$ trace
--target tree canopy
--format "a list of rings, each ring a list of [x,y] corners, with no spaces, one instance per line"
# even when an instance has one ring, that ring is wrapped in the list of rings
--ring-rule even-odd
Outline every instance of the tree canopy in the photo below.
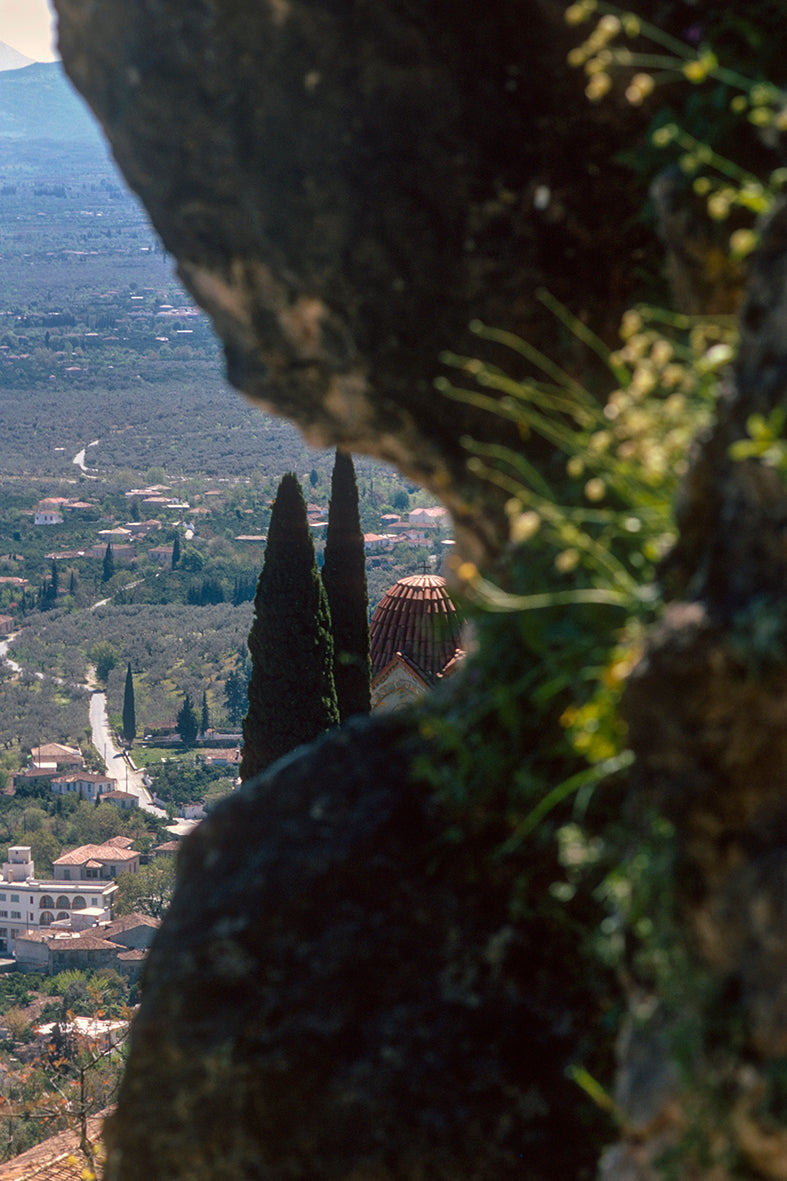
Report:
[[[243,752],[240,773],[244,781],[265,768],[273,761],[340,722],[333,673],[333,643],[327,595],[318,571],[302,491],[294,473],[283,476],[272,510],[264,561],[255,598],[255,613],[248,640],[252,669],[248,690],[248,711],[243,722]]]
[[[106,548],[103,560],[102,571],[102,582],[105,583],[111,580],[114,574],[114,558],[112,550],[111,543],[108,542]]]
[[[122,724],[123,736],[127,743],[131,743],[136,736],[136,716],[133,677],[130,663],[128,663],[125,684],[122,717]]]
[[[184,744],[189,745],[194,742],[199,731],[199,718],[188,691],[184,697],[182,705],[177,715],[176,723],[179,735]]]
[[[371,708],[370,686],[371,670],[367,583],[363,533],[360,522],[357,485],[352,457],[348,453],[337,451],[332,475],[331,496],[322,577],[328,597],[332,622],[334,646],[334,677],[341,721],[357,713],[369,713]]]

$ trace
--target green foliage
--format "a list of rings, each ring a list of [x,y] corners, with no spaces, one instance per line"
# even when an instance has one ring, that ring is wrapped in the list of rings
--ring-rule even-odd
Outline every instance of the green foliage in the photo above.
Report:
[[[334,650],[333,672],[340,718],[342,722],[354,714],[371,712],[371,675],[368,601],[364,541],[360,523],[357,487],[352,457],[337,450],[333,469],[330,506],[323,565],[321,573],[327,596],[332,623]]]
[[[46,788],[41,788],[33,803],[30,797],[0,797],[0,855],[5,858],[9,845],[30,845],[37,873],[44,877],[51,872],[51,862],[66,849],[88,844],[99,844],[115,835],[128,835],[139,847],[166,840],[164,823],[152,815],[136,810],[120,809],[108,802],[97,806],[84,800],[56,795]]]
[[[47,735],[47,740],[75,744],[83,740],[89,705],[90,692],[75,685],[59,685],[35,677],[32,673],[4,676],[0,665],[0,740],[17,751],[30,750],[39,744],[42,735]],[[18,758],[13,769],[17,769],[20,763]]]
[[[583,67],[588,78],[586,93],[590,101],[600,101],[620,80],[627,100],[633,107],[650,106],[652,98],[666,91],[666,101],[659,102],[650,129],[649,144],[641,144],[625,158],[634,169],[651,175],[669,161],[685,179],[685,187],[704,204],[709,223],[725,223],[732,215],[731,234],[718,239],[711,265],[722,270],[746,255],[754,246],[753,219],[769,208],[775,196],[787,186],[787,170],[768,161],[768,148],[778,147],[779,136],[787,126],[787,111],[782,90],[770,81],[782,68],[777,39],[761,35],[770,21],[778,21],[779,5],[764,0],[745,14],[721,7],[698,18],[696,29],[700,41],[675,35],[615,5],[591,0],[580,0],[566,8],[566,19],[572,26],[599,17],[590,35],[569,54],[569,65]],[[693,90],[677,112],[672,106],[677,81],[687,82]],[[736,163],[735,155],[746,158],[747,164]]]
[[[199,731],[199,719],[188,691],[184,697],[183,702],[177,716],[176,723],[182,742],[188,746],[193,744]]]
[[[317,569],[304,499],[295,475],[283,476],[272,511],[265,557],[255,600],[255,615],[248,639],[252,668],[248,691],[249,708],[243,723],[243,752],[240,776],[246,780],[303,742],[307,742],[339,722],[333,671],[333,647],[330,614],[325,590]]]
[[[449,838],[460,858],[484,857],[506,886],[513,915],[545,933],[560,956],[575,952],[588,992],[607,1013],[621,1005],[614,973],[631,960],[628,938],[639,946],[633,967],[646,987],[659,985],[663,974],[685,969],[686,953],[671,922],[674,898],[662,889],[658,914],[652,905],[664,873],[664,855],[675,850],[668,837],[650,836],[635,858],[617,821],[626,770],[632,761],[618,707],[626,675],[638,656],[640,635],[658,609],[658,566],[676,537],[672,509],[691,438],[709,421],[719,368],[729,360],[733,341],[726,322],[677,316],[644,306],[631,310],[623,319],[620,348],[611,350],[544,292],[540,297],[606,369],[606,390],[589,389],[570,372],[526,342],[476,323],[478,338],[495,348],[496,362],[445,356],[464,379],[461,387],[445,378],[438,383],[442,393],[511,420],[523,440],[519,451],[465,440],[471,468],[507,493],[511,547],[494,585],[467,562],[458,566],[479,644],[463,676],[473,679],[473,692],[430,704],[421,728],[430,750],[417,769],[439,791],[450,816]],[[609,1075],[602,1044],[591,1036],[581,1054]],[[596,1070],[582,1066],[575,1077],[593,1080]],[[544,442],[551,454],[545,471]]]
[[[247,699],[248,676],[233,669],[228,675],[225,682],[225,703],[229,720],[232,726],[240,726],[247,708]]]
[[[701,968],[677,917],[675,833],[659,815],[620,818],[626,768],[632,760],[618,706],[626,675],[638,656],[639,636],[659,608],[661,561],[675,539],[672,508],[692,439],[710,420],[720,372],[734,356],[734,329],[729,318],[679,315],[640,305],[623,317],[620,348],[611,351],[547,295],[542,297],[591,356],[603,362],[608,375],[590,387],[527,342],[476,324],[479,337],[496,348],[494,360],[445,357],[464,376],[461,388],[446,378],[439,383],[442,393],[513,421],[524,442],[520,451],[465,441],[471,467],[507,493],[511,550],[494,586],[469,563],[457,567],[476,617],[479,651],[465,670],[474,692],[428,704],[421,731],[431,748],[417,769],[441,793],[452,824],[446,837],[470,865],[482,855],[508,892],[514,914],[544,928],[554,948],[576,947],[577,968],[607,1014],[622,1010],[617,981],[650,999],[673,1060],[690,1083],[686,1135],[665,1175],[684,1176],[689,1162],[713,1163],[716,1132],[724,1152],[730,1147],[721,1112],[729,1113],[728,1077],[697,1078],[697,1062],[716,1046],[739,1047],[740,1031],[711,974]],[[765,181],[729,162],[704,140],[674,127],[654,133],[655,143],[681,147],[680,165],[711,221],[747,215],[719,239],[719,267],[731,266],[752,246],[751,219],[767,208],[787,176],[772,172]],[[567,10],[571,21],[597,11],[604,16],[574,60],[588,68],[588,97],[599,98],[613,85],[609,70],[628,71],[629,102],[639,103],[659,80],[632,75],[644,62],[632,51],[609,47],[616,36],[655,36],[637,17],[585,0]],[[749,672],[766,674],[787,647],[784,611],[758,602],[738,621]],[[752,417],[748,437],[732,446],[733,461],[764,463],[784,472],[784,414],[779,410],[768,419]],[[653,70],[678,69],[691,84],[739,85],[708,47],[671,46],[671,64],[648,62]],[[746,102],[735,106],[757,127],[784,130],[783,96],[767,86],[746,89]],[[575,1066],[570,1073],[596,1103],[615,1114],[608,1090],[593,1070]]]
[[[659,605],[657,569],[676,536],[671,507],[685,466],[689,440],[709,420],[718,368],[730,358],[731,339],[725,323],[675,316],[642,306],[624,316],[619,349],[610,350],[545,294],[541,297],[607,369],[609,394],[602,398],[526,342],[476,324],[480,339],[510,351],[510,370],[481,360],[445,357],[466,379],[461,389],[444,378],[441,392],[513,420],[524,442],[518,452],[466,442],[472,468],[506,491],[512,545],[498,584],[493,585],[468,564],[460,566],[480,645],[464,676],[475,679],[473,695],[429,711],[423,731],[432,746],[420,769],[446,800],[459,850],[481,843],[508,886],[513,914],[547,926],[557,941],[577,939],[581,962],[606,1006],[618,1004],[611,975],[629,954],[623,931],[638,941],[648,932],[646,917],[661,875],[655,839],[633,872],[618,823],[619,799],[632,758],[618,706],[626,675],[637,658],[640,635]],[[681,954],[668,923],[653,921],[659,939],[642,948],[637,970],[651,983],[660,963],[673,966]],[[553,448],[548,478],[543,473],[543,439]],[[662,891],[663,914],[671,912],[672,898]],[[511,376],[525,367],[533,376]]]
[[[127,744],[131,744],[136,736],[136,719],[133,677],[130,663],[128,663],[124,691],[122,718],[122,733]]]
[[[446,396],[479,406],[515,422],[525,440],[539,436],[564,454],[564,470],[551,470],[547,481],[527,452],[467,442],[472,469],[507,491],[512,544],[548,557],[537,592],[526,598],[494,591],[469,571],[476,595],[492,609],[532,609],[543,606],[587,602],[615,604],[631,616],[646,617],[653,605],[655,568],[675,539],[672,503],[685,468],[690,439],[709,420],[718,370],[731,356],[729,329],[715,321],[673,315],[640,306],[623,316],[620,349],[610,350],[545,292],[540,297],[605,364],[614,389],[602,402],[572,375],[521,339],[475,324],[480,338],[508,348],[537,371],[532,378],[514,379],[496,365],[445,355],[477,388],[458,388],[444,377],[437,385]]]
[[[96,669],[96,676],[101,681],[106,682],[111,671],[117,664],[118,658],[115,649],[106,641],[99,641],[90,649],[89,656]]]
[[[740,440],[731,445],[729,452],[731,458],[736,462],[755,460],[778,471],[782,477],[787,477],[787,441],[785,441],[785,424],[787,420],[787,410],[781,406],[775,406],[767,418],[760,414],[754,414],[749,417],[746,423],[748,438]]]
[[[236,607],[227,603],[203,607],[171,604],[165,605],[108,603],[89,612],[53,613],[47,618],[46,631],[29,626],[15,641],[14,656],[24,665],[74,683],[84,679],[86,666],[93,652],[108,652],[114,661],[106,680],[110,714],[122,714],[126,671],[122,666],[129,661],[134,671],[135,714],[138,729],[173,722],[185,690],[198,702],[206,689],[213,709],[223,702],[223,684],[232,667],[239,648],[244,647],[251,617],[251,605],[246,603]],[[53,696],[51,682],[40,683],[40,689],[29,678],[16,696],[3,680],[0,664],[0,700],[20,701],[10,716],[24,718],[25,701],[35,710],[35,700],[30,701],[29,682],[37,695]],[[80,736],[84,732],[87,710],[84,696],[79,696],[81,703],[71,735]],[[78,693],[60,686],[60,694]],[[3,735],[3,715],[0,711],[0,739]],[[53,709],[52,720],[57,720],[57,711]]]
[[[43,979],[40,975],[33,973],[20,974],[16,973],[0,974],[0,1013],[5,1014],[9,1008],[27,1006],[33,998],[33,993],[41,987]]]
[[[115,571],[114,559],[111,546],[111,542],[107,544],[102,566],[102,583],[107,583],[113,578]]]
[[[175,807],[202,800],[208,795],[213,785],[224,782],[227,773],[225,768],[207,767],[195,762],[193,753],[184,759],[169,758],[157,767],[153,776],[152,789],[155,795],[168,805]]]
[[[121,915],[137,912],[156,918],[162,918],[169,907],[175,883],[175,857],[168,854],[159,854],[149,863],[140,867],[138,873],[121,873],[117,880],[117,890],[113,905],[114,913]]]

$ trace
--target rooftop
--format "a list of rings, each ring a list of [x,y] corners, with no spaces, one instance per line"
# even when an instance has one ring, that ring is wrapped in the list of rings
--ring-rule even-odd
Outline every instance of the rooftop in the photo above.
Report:
[[[53,861],[53,865],[67,866],[74,865],[82,865],[89,861],[96,861],[103,864],[109,861],[119,862],[130,861],[140,856],[132,850],[106,844],[100,845],[91,844],[82,846],[65,853]]]
[[[80,1129],[76,1127],[60,1132],[9,1161],[0,1164],[0,1181],[79,1181],[83,1176],[88,1161],[80,1148]],[[94,1145],[99,1141],[106,1112],[87,1118],[87,1136]]]
[[[445,580],[442,576],[424,574],[402,578],[386,592],[374,612],[370,625],[372,673],[374,677],[399,654],[407,658],[429,682],[434,681],[461,647],[461,620],[448,593]]]

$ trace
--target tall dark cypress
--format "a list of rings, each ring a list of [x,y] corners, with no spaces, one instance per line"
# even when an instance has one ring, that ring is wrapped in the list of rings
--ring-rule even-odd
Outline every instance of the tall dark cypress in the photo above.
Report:
[[[328,597],[333,627],[334,649],[334,676],[342,724],[352,714],[371,712],[370,686],[371,678],[368,600],[364,543],[360,520],[357,486],[352,456],[337,450],[332,476],[331,495],[322,577]]]
[[[122,730],[125,741],[130,744],[136,736],[135,700],[132,671],[129,662],[127,669],[125,684],[122,714]]]
[[[114,559],[111,545],[108,541],[104,556],[102,568],[102,584],[110,581],[114,574]]]
[[[338,723],[339,718],[333,674],[333,644],[330,615],[326,593],[318,573],[303,494],[295,476],[291,472],[282,478],[272,510],[263,567],[258,581],[254,617],[248,640],[252,669],[248,690],[248,711],[243,721],[243,753],[239,775],[245,781],[302,743],[307,742]]]

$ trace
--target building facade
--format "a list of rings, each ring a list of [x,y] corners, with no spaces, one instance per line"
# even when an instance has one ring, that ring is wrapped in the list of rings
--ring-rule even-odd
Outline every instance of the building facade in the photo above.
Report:
[[[78,771],[55,776],[50,781],[51,790],[56,793],[64,795],[72,794],[93,803],[101,796],[117,790],[117,780],[108,776],[84,771]]]
[[[88,845],[65,854],[53,864],[54,876],[51,880],[37,880],[30,846],[11,846],[0,874],[0,951],[14,952],[17,939],[26,933],[44,931],[58,924],[80,931],[112,920],[112,900],[117,888],[114,879],[120,872],[138,872],[140,856],[128,847],[131,843],[128,838],[116,838],[102,845]]]

